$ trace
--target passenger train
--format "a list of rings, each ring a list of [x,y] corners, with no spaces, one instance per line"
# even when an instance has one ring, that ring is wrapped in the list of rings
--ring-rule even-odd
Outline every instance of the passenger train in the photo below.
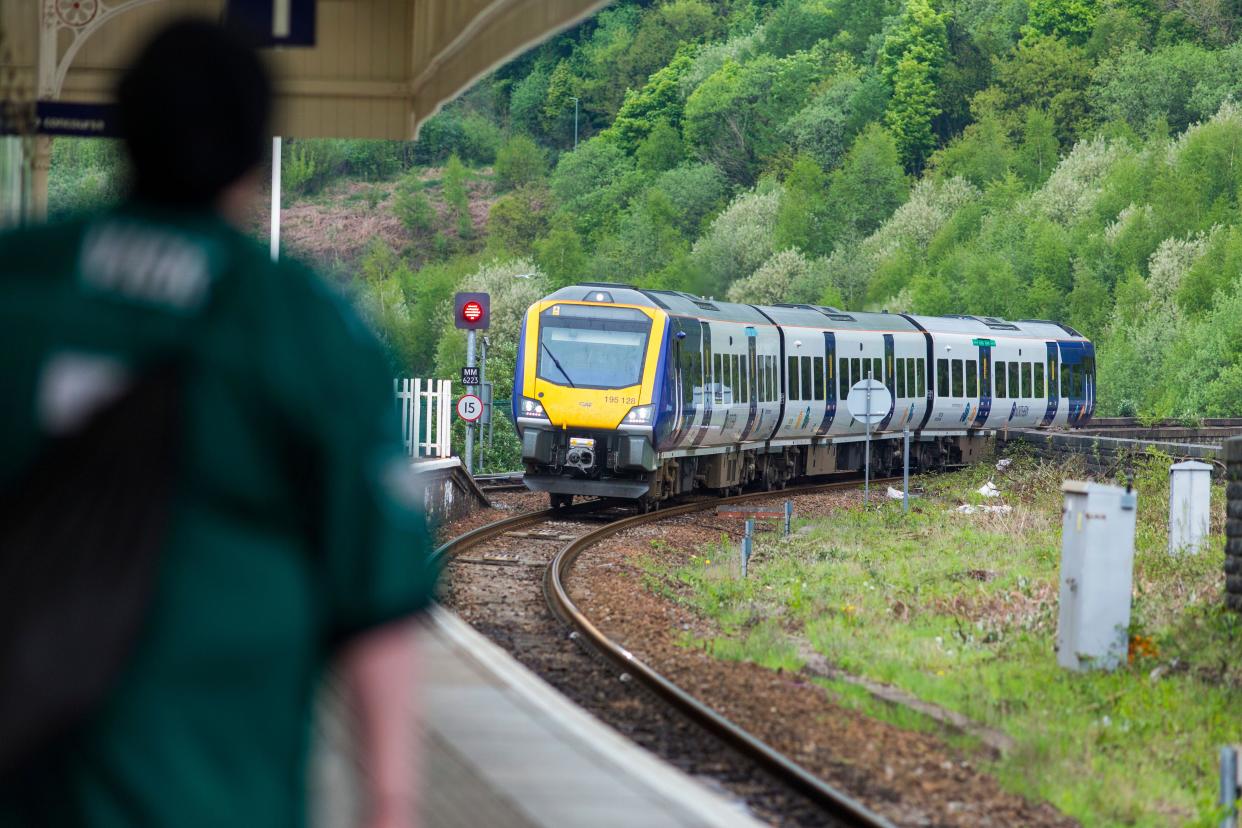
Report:
[[[575,495],[635,499],[643,507],[700,488],[730,493],[748,486],[776,489],[797,477],[861,469],[866,425],[852,417],[844,404],[852,385],[869,376],[885,384],[893,400],[886,415],[872,429],[872,466],[878,473],[899,466],[902,430],[912,431],[911,465],[933,468],[968,462],[982,455],[988,438],[999,429],[1084,425],[1095,408],[1095,357],[1093,344],[1068,325],[1043,320],[1006,321],[991,317],[959,316],[928,317],[902,313],[859,313],[806,304],[750,305],[714,301],[682,293],[603,283],[584,283],[560,289],[528,309],[520,338],[513,397],[513,418],[521,439],[528,489],[548,492],[553,506],[567,506]]]

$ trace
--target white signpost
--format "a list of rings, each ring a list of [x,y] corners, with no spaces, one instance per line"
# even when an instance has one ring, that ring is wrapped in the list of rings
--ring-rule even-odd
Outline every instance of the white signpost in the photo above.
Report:
[[[471,394],[467,394],[458,399],[456,406],[456,410],[459,417],[467,422],[473,423],[481,417],[483,412],[483,405],[482,401],[478,396]]]
[[[870,442],[871,426],[881,421],[888,413],[892,404],[892,396],[886,386],[879,381],[869,377],[856,383],[852,387],[846,401],[847,408],[854,418],[865,423],[866,429],[864,494],[865,503],[869,501]]]

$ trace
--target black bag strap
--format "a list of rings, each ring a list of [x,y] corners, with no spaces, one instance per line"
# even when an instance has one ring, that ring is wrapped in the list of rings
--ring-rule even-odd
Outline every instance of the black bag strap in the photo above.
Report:
[[[22,766],[95,710],[111,690],[134,645],[151,602],[158,562],[175,504],[183,426],[183,372],[176,361],[145,369],[116,400],[96,413],[83,428],[68,436],[53,438],[27,473],[0,492],[0,773]]]

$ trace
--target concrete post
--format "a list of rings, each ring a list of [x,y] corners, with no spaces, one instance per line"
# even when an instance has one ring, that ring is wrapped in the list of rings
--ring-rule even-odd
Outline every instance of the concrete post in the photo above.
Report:
[[[1225,599],[1227,607],[1242,613],[1242,436],[1224,441],[1224,456],[1227,468],[1226,556],[1225,560],[1226,588]]]
[[[1173,464],[1170,469],[1170,506],[1168,551],[1171,556],[1184,552],[1195,554],[1199,552],[1206,541],[1209,532],[1210,518],[1210,486],[1212,468],[1209,464],[1197,461],[1188,461]]]
[[[1095,668],[1112,669],[1127,660],[1135,531],[1137,510],[1135,493],[1117,486],[1068,480],[1064,484],[1063,535],[1057,644],[1057,663],[1066,669],[1083,670]]]

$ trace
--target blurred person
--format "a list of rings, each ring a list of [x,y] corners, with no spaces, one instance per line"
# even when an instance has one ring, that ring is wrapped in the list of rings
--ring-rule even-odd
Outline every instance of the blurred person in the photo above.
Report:
[[[252,210],[269,135],[270,79],[257,54],[231,33],[209,22],[186,20],[158,32],[123,75],[116,93],[133,181],[129,201],[115,210],[0,238],[0,641],[0,826],[300,826],[306,822],[307,763],[314,689],[326,666],[336,664],[353,693],[368,827],[407,828],[416,824],[414,690],[417,668],[409,621],[432,597],[435,575],[408,461],[401,449],[386,363],[376,341],[345,301],[296,263],[271,263],[267,250],[239,229]]]

